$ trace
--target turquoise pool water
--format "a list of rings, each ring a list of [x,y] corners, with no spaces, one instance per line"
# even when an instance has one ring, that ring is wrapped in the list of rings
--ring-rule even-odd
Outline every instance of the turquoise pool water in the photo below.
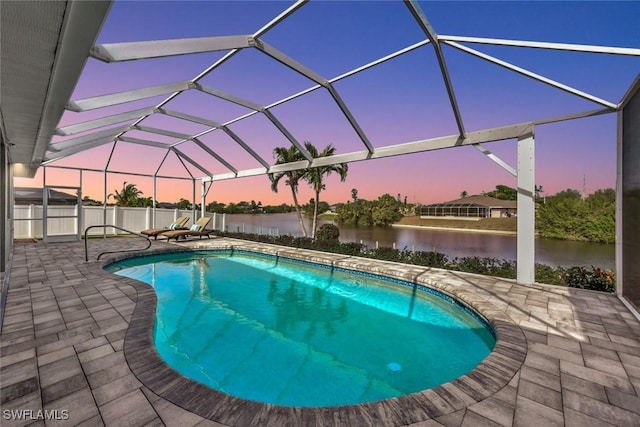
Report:
[[[288,406],[320,407],[353,404],[390,398],[433,387],[451,380],[471,370],[491,352],[496,340],[483,321],[457,304],[425,291],[371,276],[320,268],[310,264],[255,254],[226,251],[162,255],[124,260],[106,268],[110,271],[148,283],[155,288],[158,300],[156,316],[155,344],[162,358],[181,374],[228,394],[250,400]]]

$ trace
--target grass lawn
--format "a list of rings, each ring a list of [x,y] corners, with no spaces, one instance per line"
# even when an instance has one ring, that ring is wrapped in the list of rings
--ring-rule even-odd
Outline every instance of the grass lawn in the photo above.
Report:
[[[517,231],[517,217],[507,218],[484,218],[477,220],[436,219],[422,219],[418,216],[408,216],[403,218],[395,224],[430,227],[438,227],[481,230],[489,230],[513,232]]]

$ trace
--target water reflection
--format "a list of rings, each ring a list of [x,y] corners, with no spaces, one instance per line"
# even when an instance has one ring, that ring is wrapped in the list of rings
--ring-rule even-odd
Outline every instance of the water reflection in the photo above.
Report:
[[[341,298],[334,308],[335,301],[324,290],[299,284],[293,280],[281,287],[275,278],[270,280],[267,299],[275,311],[275,329],[285,334],[290,331],[297,329],[302,325],[306,325],[305,338],[308,339],[317,334],[318,325],[322,325],[326,336],[332,336],[335,332],[334,322],[345,319],[348,314],[348,309],[345,300]]]
[[[512,260],[516,260],[516,236],[509,236],[455,231],[429,230],[406,228],[367,228],[340,226],[340,241],[362,242],[370,247],[375,247],[376,241],[381,246],[391,247],[395,242],[397,249],[435,250],[446,254],[450,257],[481,256]],[[536,262],[554,266],[592,265],[611,269],[615,269],[615,245],[600,244],[549,239],[536,239]],[[266,227],[277,227],[281,234],[301,235],[300,228],[294,212],[285,214],[255,215],[227,215],[227,224],[249,224]],[[319,221],[320,225],[331,221]]]

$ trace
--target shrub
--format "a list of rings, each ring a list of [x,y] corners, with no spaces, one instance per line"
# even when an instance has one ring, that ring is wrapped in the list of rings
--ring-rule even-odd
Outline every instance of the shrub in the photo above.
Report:
[[[535,281],[541,283],[564,286],[566,286],[566,270],[562,267],[559,266],[554,268],[544,264],[535,263]]]
[[[401,252],[397,249],[386,247],[380,247],[367,252],[367,257],[377,259],[390,261],[401,262],[402,257]]]
[[[405,248],[401,250],[385,247],[371,249],[359,243],[350,242],[341,243],[336,239],[321,239],[315,240],[308,238],[287,235],[277,236],[268,236],[231,232],[221,232],[220,235],[235,238],[306,249],[311,249],[354,256],[358,256],[430,267],[441,268],[479,274],[516,279],[516,261],[500,260],[494,258],[478,256],[455,258],[449,262],[447,255],[433,251],[410,251]],[[578,267],[563,268],[559,266],[554,268],[543,264],[535,264],[535,281],[542,283],[608,292],[615,292],[615,274],[611,271],[591,266],[590,268]]]
[[[438,268],[445,268],[448,264],[448,259],[447,255],[434,251],[414,251],[409,256],[409,261],[411,264],[431,267]]]
[[[364,248],[363,244],[352,242],[345,243],[340,243],[338,247],[341,250],[337,253],[345,254],[343,255],[361,256]]]
[[[328,224],[323,224],[317,229],[316,236],[317,240],[326,241],[338,241],[340,233],[339,229],[335,224],[326,223]]]
[[[570,287],[608,292],[615,292],[615,281],[613,272],[591,266],[590,270],[584,267],[572,267],[566,270],[566,285]]]

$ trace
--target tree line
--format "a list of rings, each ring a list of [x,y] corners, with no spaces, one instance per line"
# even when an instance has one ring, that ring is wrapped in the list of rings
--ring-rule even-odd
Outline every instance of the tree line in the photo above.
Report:
[[[615,243],[615,190],[610,188],[599,190],[585,197],[577,190],[568,189],[544,198],[539,197],[543,187],[536,185],[536,230],[541,237],[601,243]],[[256,213],[283,213],[296,211],[303,237],[309,236],[303,218],[303,214],[313,219],[310,234],[312,238],[316,235],[318,214],[329,209],[329,204],[320,200],[320,194],[327,187],[323,179],[332,173],[337,173],[343,182],[346,178],[348,170],[347,164],[341,164],[269,174],[272,191],[277,192],[279,183],[284,179],[285,185],[290,187],[294,204],[290,205],[263,206],[261,202],[252,200],[226,204],[213,201],[207,205],[207,211],[214,213],[245,214]],[[358,189],[351,189],[352,200],[336,206],[337,221],[342,224],[361,226],[387,226],[400,220],[402,216],[410,213],[414,205],[407,205],[406,199],[402,202],[399,195],[395,198],[388,194],[382,195],[375,200],[358,199]],[[117,206],[146,207],[153,207],[152,197],[145,197],[135,184],[124,182],[122,188],[108,195],[108,199],[113,198]],[[279,147],[274,150],[277,165],[300,161],[306,158],[294,145],[288,148]],[[504,185],[497,185],[495,189],[481,194],[505,200],[516,200],[518,190]],[[297,197],[299,186],[305,182],[314,189],[314,196],[306,205],[300,205]],[[314,158],[331,156],[335,154],[335,148],[330,144],[320,152],[308,141],[303,145]],[[181,198],[177,204],[179,209],[190,209],[191,201]],[[462,191],[461,196],[466,197],[466,191]],[[92,200],[85,197],[87,203]]]
[[[601,189],[589,195],[584,195],[574,189],[567,189],[559,192],[554,195],[541,198],[540,194],[543,190],[542,186],[535,186],[536,216],[536,229],[539,236],[551,238],[598,243],[615,243],[615,220],[616,198],[615,190],[611,188]],[[504,200],[517,200],[517,190],[504,185],[497,185],[495,190],[481,193],[484,195]],[[461,197],[466,197],[466,191],[462,191]]]
[[[615,224],[616,194],[613,188],[599,190],[584,198],[578,190],[568,189],[560,192],[551,197],[547,197],[544,203],[538,203],[536,211],[536,228],[540,236],[544,237],[601,243],[615,243]]]
[[[352,190],[353,203],[340,204],[336,206],[337,221],[342,224],[366,226],[388,226],[393,223],[399,221],[403,215],[401,210],[406,204],[406,199],[403,205],[398,196],[397,199],[388,194],[381,195],[377,199],[372,201],[361,199],[357,199],[357,189]]]

